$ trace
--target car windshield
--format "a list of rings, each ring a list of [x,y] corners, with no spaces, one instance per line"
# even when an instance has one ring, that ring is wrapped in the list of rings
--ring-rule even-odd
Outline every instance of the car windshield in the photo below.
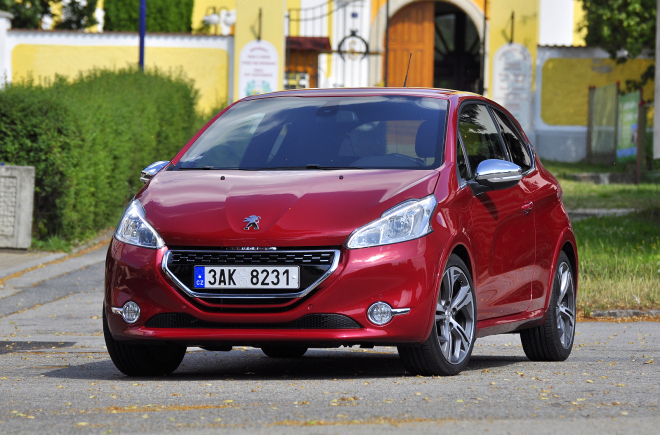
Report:
[[[281,97],[256,99],[236,104],[215,121],[194,143],[175,166],[175,170],[208,169],[274,170],[281,169],[377,169],[386,168],[409,169],[428,169],[438,167],[442,157],[446,121],[447,101],[433,98],[394,96],[372,97]]]

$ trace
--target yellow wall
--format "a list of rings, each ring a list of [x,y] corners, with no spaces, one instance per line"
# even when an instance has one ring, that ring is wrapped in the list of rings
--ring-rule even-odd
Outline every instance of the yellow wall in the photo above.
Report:
[[[491,91],[493,82],[493,59],[496,52],[501,46],[509,43],[511,31],[511,12],[515,11],[514,30],[514,38],[513,42],[524,45],[530,51],[533,61],[535,62],[538,43],[539,26],[538,25],[538,2],[527,0],[489,0],[487,14],[489,21],[489,51],[488,68],[489,74],[488,87],[488,94],[492,95]]]
[[[282,89],[284,65],[285,67],[284,26],[285,0],[237,0],[236,7],[236,14],[237,18],[234,37],[234,95],[236,99],[239,94],[239,62],[241,50],[247,43],[257,39],[256,34],[259,27],[259,8],[262,10],[261,39],[270,42],[276,49],[279,55],[278,90]]]
[[[96,68],[121,68],[137,64],[138,52],[136,47],[25,45],[17,45],[12,52],[12,81],[20,81],[30,76],[37,80],[52,78],[57,74],[75,78],[81,71],[86,71]],[[182,69],[185,75],[195,81],[195,87],[200,91],[199,110],[208,111],[227,102],[228,76],[228,54],[225,50],[202,48],[164,48],[146,46],[145,51],[146,68],[157,67],[165,71]]]
[[[544,122],[550,125],[587,125],[588,111],[588,86],[601,86],[620,82],[620,89],[624,92],[627,79],[638,79],[648,66],[652,64],[654,60],[646,59],[634,59],[620,65],[609,59],[577,59],[555,58],[546,61],[543,67],[543,80],[541,92],[541,116]],[[647,99],[653,96],[654,83],[650,82],[643,88],[643,94]]]
[[[300,21],[294,21],[289,23],[289,36],[300,36]],[[286,5],[287,15],[290,9],[301,9],[301,0],[286,0]],[[294,14],[294,18],[298,18],[298,13]]]
[[[574,7],[574,25],[573,46],[585,46],[586,29],[579,31],[578,30],[579,27],[584,18],[585,14],[583,7],[583,2],[580,0],[575,0]]]
[[[203,17],[207,15],[207,11],[211,14],[210,8],[215,7],[218,11],[225,7],[229,10],[234,10],[236,7],[236,2],[242,0],[195,0],[194,2],[192,16],[192,24],[193,34],[195,30],[201,28],[203,24],[202,21]]]

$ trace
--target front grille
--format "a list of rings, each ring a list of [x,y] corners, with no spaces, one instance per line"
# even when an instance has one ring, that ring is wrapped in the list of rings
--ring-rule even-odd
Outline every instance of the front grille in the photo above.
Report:
[[[347,316],[336,314],[309,314],[290,322],[282,323],[223,323],[207,322],[185,313],[164,313],[155,316],[148,320],[145,326],[149,328],[183,328],[206,329],[358,329],[362,327],[354,320]]]
[[[322,250],[310,250],[250,251],[175,249],[167,251],[162,268],[171,276],[178,287],[190,296],[215,305],[258,305],[262,306],[275,305],[281,306],[295,301],[309,293],[334,271],[338,264],[340,251],[328,249]],[[194,288],[194,266],[230,266],[244,266],[258,265],[279,266],[298,266],[300,289],[272,289],[232,288],[204,289]]]
[[[334,257],[334,251],[316,251],[307,253],[303,252],[235,252],[229,251],[217,252],[200,252],[172,251],[171,259],[167,265],[243,265],[258,264],[281,265],[331,265]]]

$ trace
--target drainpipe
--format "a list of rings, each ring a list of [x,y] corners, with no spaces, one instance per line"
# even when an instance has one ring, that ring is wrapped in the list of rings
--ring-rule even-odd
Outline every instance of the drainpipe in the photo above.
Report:
[[[384,87],[388,87],[388,76],[389,56],[388,52],[389,46],[389,23],[390,17],[389,4],[389,0],[386,0],[386,18],[385,41],[385,58],[384,65],[385,69],[384,74]]]
[[[139,66],[140,70],[144,71],[144,48],[145,44],[146,22],[146,0],[140,0],[139,35],[140,44],[139,51]]]

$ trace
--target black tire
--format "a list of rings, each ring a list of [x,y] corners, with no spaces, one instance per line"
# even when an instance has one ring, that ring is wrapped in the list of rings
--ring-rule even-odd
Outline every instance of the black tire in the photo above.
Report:
[[[571,352],[574,338],[576,318],[575,301],[574,273],[568,257],[563,251],[559,257],[555,271],[555,276],[553,281],[552,292],[544,324],[539,326],[521,331],[520,336],[524,352],[531,361],[563,361],[567,359]],[[568,280],[566,285],[570,285],[562,299],[562,304],[569,305],[568,310],[560,308],[558,302],[562,289],[562,268],[570,274],[570,283]],[[570,317],[568,313],[572,313],[572,325],[570,331],[566,331]],[[567,297],[572,297],[572,301],[567,301]]]
[[[287,346],[280,346],[278,347],[272,346],[261,347],[262,352],[269,357],[276,358],[300,358],[305,354],[308,349],[307,347]]]
[[[469,270],[461,259],[453,253],[447,262],[438,294],[436,308],[435,323],[427,340],[419,345],[404,345],[398,346],[398,352],[406,370],[415,375],[429,376],[433,375],[446,376],[458,375],[467,366],[476,338],[476,301],[472,279]],[[455,300],[461,309],[450,314],[446,311],[451,310]],[[448,325],[453,321],[461,327],[460,334],[458,327]],[[463,291],[467,284],[470,288]]]
[[[117,369],[128,376],[157,376],[170,374],[176,370],[185,356],[187,347],[173,343],[158,345],[125,344],[113,338],[108,327],[104,309],[103,318],[103,329],[106,346],[112,360]]]

